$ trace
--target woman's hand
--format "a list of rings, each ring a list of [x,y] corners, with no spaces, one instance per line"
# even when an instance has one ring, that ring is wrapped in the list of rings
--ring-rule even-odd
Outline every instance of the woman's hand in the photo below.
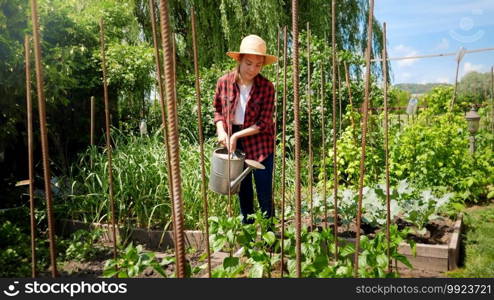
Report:
[[[222,146],[227,147],[228,140],[228,136],[226,132],[224,130],[220,130],[219,132],[218,130],[218,141]]]

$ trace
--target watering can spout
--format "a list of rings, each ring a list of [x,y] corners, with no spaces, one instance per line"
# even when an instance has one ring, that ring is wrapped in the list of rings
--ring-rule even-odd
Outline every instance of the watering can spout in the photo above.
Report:
[[[243,170],[243,172],[235,179],[230,183],[230,188],[231,190],[235,190],[242,181],[252,170],[257,169],[265,169],[264,165],[254,160],[246,159],[245,162],[247,164],[247,168]]]

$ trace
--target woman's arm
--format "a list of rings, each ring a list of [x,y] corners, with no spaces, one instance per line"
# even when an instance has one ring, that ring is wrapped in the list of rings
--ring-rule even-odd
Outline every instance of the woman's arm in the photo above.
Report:
[[[227,148],[231,151],[229,152],[234,152],[236,149],[236,145],[239,138],[244,137],[245,137],[257,134],[260,132],[259,126],[255,125],[255,124],[251,126],[235,133],[230,137],[230,145],[227,145]]]

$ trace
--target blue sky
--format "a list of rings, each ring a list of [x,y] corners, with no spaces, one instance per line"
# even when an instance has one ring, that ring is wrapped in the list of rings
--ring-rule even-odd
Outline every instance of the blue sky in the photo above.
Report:
[[[457,52],[461,46],[469,50],[484,48],[494,48],[494,0],[384,0],[375,0],[375,16],[381,22],[387,22],[388,53],[390,57],[397,57]],[[455,83],[456,61],[455,55],[446,57],[426,58],[414,60],[392,61],[392,83],[417,83],[440,82]],[[494,64],[494,51],[466,54],[461,63],[459,77],[471,71],[487,72]]]

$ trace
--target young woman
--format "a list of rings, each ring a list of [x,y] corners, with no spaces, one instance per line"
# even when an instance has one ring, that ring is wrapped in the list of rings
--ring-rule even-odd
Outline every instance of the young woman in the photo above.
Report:
[[[272,182],[274,139],[274,122],[273,118],[274,106],[274,88],[272,83],[260,74],[263,66],[276,62],[277,57],[266,54],[266,42],[257,35],[249,35],[242,40],[239,52],[227,52],[227,55],[238,62],[236,69],[224,75],[218,80],[214,100],[214,121],[216,125],[219,142],[232,152],[238,149],[246,153],[246,158],[256,160],[265,166],[265,170],[255,170],[253,173],[259,205],[266,217],[274,217],[274,212],[272,202]],[[251,223],[247,216],[254,213],[253,198],[252,173],[241,182],[239,194],[240,207],[244,223]]]

